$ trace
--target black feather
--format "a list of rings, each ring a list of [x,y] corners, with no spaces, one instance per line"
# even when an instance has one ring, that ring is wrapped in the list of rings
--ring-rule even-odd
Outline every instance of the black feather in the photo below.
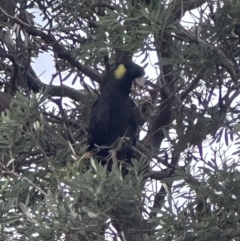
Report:
[[[129,60],[117,63],[115,68],[111,72],[109,79],[102,92],[92,107],[88,133],[88,150],[92,151],[96,150],[96,145],[101,146],[111,146],[121,137],[128,137],[128,141],[126,145],[117,151],[117,159],[118,159],[130,162],[133,153],[131,149],[131,145],[135,146],[138,135],[139,128],[143,123],[140,113],[135,103],[129,96],[131,92],[131,88],[133,80],[136,78],[144,76],[144,69],[138,65]],[[126,72],[122,79],[116,79],[114,76],[114,71],[121,63],[126,67]],[[97,155],[106,158],[109,154],[110,148],[105,148],[97,151]],[[110,171],[112,163],[111,160],[107,169]],[[101,163],[105,164],[106,160]]]

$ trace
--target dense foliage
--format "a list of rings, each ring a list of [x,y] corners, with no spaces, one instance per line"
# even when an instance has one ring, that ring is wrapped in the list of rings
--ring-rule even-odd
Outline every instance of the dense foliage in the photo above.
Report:
[[[0,240],[128,240],[159,240],[163,241],[184,240],[216,240],[221,241],[240,240],[240,216],[239,212],[240,188],[239,157],[240,153],[239,130],[239,88],[240,1],[234,0],[211,1],[203,0],[134,0],[130,1],[98,0],[62,0],[28,1],[0,0],[0,87],[0,174]],[[99,91],[106,83],[113,62],[132,56],[141,66],[146,66],[147,83],[144,90],[133,96],[140,109],[145,122],[136,150],[139,158],[132,160],[131,172],[123,179],[120,166],[116,166],[110,174],[86,150],[87,129],[91,107]],[[38,74],[33,62],[48,54],[53,60],[51,76],[44,77]],[[41,68],[49,70],[50,66],[41,61]]]

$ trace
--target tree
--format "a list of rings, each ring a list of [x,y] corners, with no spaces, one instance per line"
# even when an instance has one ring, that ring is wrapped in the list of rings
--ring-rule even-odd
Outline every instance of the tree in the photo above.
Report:
[[[126,1],[63,0],[59,1],[26,1],[0,0],[1,15],[0,56],[1,81],[0,104],[0,132],[1,174],[0,184],[1,240],[167,240],[216,240],[220,241],[240,240],[239,201],[240,196],[239,149],[239,41],[239,22],[240,2],[236,0],[210,1],[203,0],[173,1],[144,0]],[[137,145],[138,158],[132,160],[133,164],[128,175],[122,179],[121,168],[116,166],[110,174],[86,150],[87,127],[89,111],[99,89],[104,88],[113,62],[133,56],[143,65],[152,65],[160,74],[155,80],[151,72],[147,73],[148,79],[146,87],[135,99],[145,120],[143,131],[144,136]],[[43,53],[47,52],[54,57],[55,68],[51,79],[45,80],[38,76],[32,66],[32,61]],[[42,25],[37,24],[34,17],[36,7],[42,16]],[[188,26],[184,21],[187,14],[192,17]],[[76,90],[74,84],[79,82],[83,88]],[[67,105],[63,103],[66,96],[72,101]],[[154,52],[158,56],[156,61],[151,57]]]

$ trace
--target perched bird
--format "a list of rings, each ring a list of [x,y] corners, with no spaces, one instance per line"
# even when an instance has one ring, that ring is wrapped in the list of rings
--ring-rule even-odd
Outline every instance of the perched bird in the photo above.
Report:
[[[111,171],[112,161],[110,157],[109,151],[112,147],[116,149],[116,156],[118,160],[130,162],[133,153],[131,147],[131,145],[135,146],[137,138],[138,138],[139,126],[143,125],[143,121],[139,110],[134,102],[129,95],[133,90],[134,92],[136,86],[142,86],[145,84],[144,69],[130,60],[125,60],[117,63],[108,76],[108,80],[103,90],[98,97],[98,98],[92,107],[88,132],[88,150],[93,152],[95,151],[97,155],[101,157],[103,166],[108,163],[107,171]],[[123,137],[127,137],[127,141],[123,147],[117,147],[117,141]]]

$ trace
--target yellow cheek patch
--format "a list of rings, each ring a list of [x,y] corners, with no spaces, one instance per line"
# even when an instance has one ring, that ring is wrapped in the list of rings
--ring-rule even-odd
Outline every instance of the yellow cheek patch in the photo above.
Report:
[[[122,64],[120,64],[114,72],[114,76],[116,79],[120,79],[125,75],[126,71],[126,69],[124,65]]]

